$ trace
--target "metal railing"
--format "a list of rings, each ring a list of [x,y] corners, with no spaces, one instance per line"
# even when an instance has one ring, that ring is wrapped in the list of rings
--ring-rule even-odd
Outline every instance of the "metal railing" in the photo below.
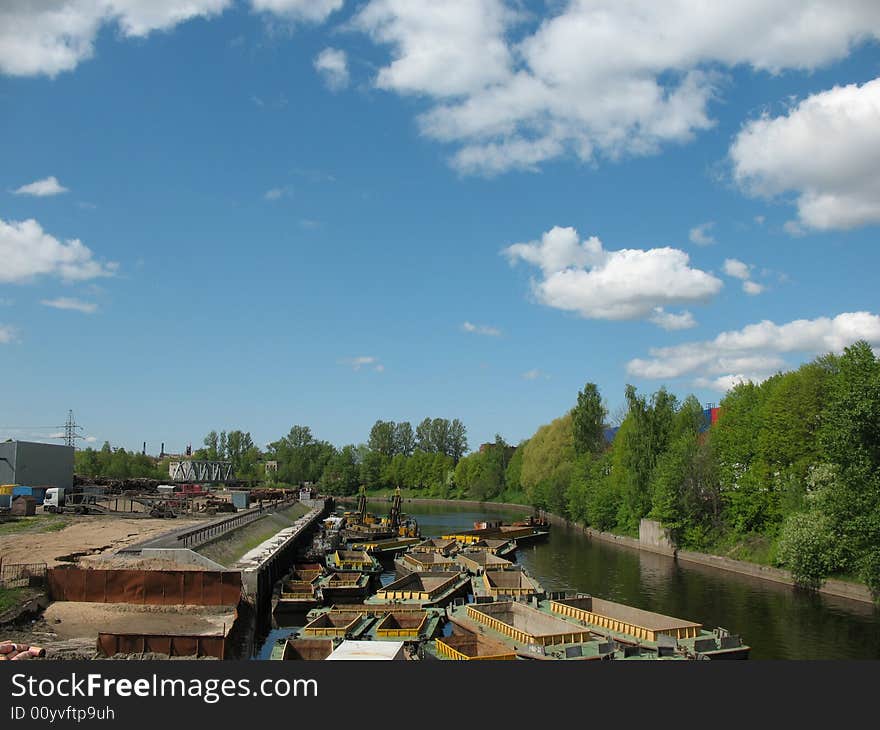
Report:
[[[269,511],[265,508],[237,514],[185,532],[179,533],[176,538],[184,547],[196,547],[225,534],[257,520],[267,515]],[[288,506],[287,500],[283,500],[272,505],[271,510],[276,510]],[[289,503],[294,503],[292,499]]]
[[[45,586],[47,563],[19,564],[5,564],[0,560],[0,588],[16,588],[39,587]]]

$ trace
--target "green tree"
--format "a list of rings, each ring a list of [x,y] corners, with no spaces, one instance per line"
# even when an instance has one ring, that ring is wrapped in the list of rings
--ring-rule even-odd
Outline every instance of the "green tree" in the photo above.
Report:
[[[397,453],[396,432],[396,424],[392,421],[387,421],[377,420],[371,429],[369,436],[368,444],[370,449],[389,458]]]
[[[604,432],[607,410],[603,404],[597,386],[593,383],[587,383],[582,391],[578,393],[577,403],[572,412],[572,429],[575,452],[579,454],[589,453],[597,454],[603,451],[605,447]]]

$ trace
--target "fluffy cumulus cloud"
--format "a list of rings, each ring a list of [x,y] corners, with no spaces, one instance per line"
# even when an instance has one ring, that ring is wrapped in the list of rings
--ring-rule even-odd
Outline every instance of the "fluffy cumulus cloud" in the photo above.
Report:
[[[706,246],[714,244],[715,240],[710,231],[714,226],[714,222],[708,222],[697,225],[689,230],[689,239],[691,242],[701,246]]]
[[[78,239],[60,240],[45,232],[37,221],[30,219],[23,221],[5,221],[0,218],[0,260],[3,264],[0,268],[0,283],[22,283],[40,275],[55,276],[67,281],[80,281],[114,275],[118,264],[101,262],[95,259],[92,251]]]
[[[208,17],[218,14],[231,4],[231,0],[4,0],[0,4],[0,73],[18,76],[45,74],[51,76],[74,69],[79,63],[93,55],[95,38],[102,26],[115,24],[124,37],[143,37],[154,31],[167,30],[178,24],[196,17]]]
[[[688,343],[650,350],[650,359],[632,359],[627,365],[627,371],[631,375],[648,379],[664,379],[693,376],[695,385],[725,391],[737,382],[745,380],[760,382],[787,365],[783,355],[796,353],[813,356],[831,352],[839,352],[861,338],[876,347],[880,345],[880,316],[867,312],[852,312],[812,320],[802,319],[780,325],[768,320],[749,325],[739,330],[723,332],[712,340]]]
[[[855,84],[839,87],[809,96],[779,117],[764,116],[746,124],[731,146],[730,153],[735,180],[751,194],[768,197],[794,193],[798,219],[786,224],[786,230],[795,234],[808,230],[848,229],[880,222],[880,77],[860,86]]]
[[[55,176],[49,176],[49,177],[21,186],[13,191],[14,194],[41,197],[52,196],[68,192],[68,188],[61,185]]]
[[[97,312],[97,305],[93,303],[69,297],[61,297],[49,300],[41,300],[42,305],[63,310],[70,310],[90,314]]]
[[[314,66],[331,90],[339,90],[348,86],[350,78],[348,69],[346,53],[342,50],[327,47],[314,59]]]
[[[665,307],[706,301],[719,292],[723,285],[720,279],[710,273],[691,267],[687,252],[672,248],[605,250],[601,241],[594,236],[582,241],[574,228],[555,227],[543,235],[542,240],[508,246],[503,252],[512,263],[522,260],[540,268],[541,277],[532,281],[533,294],[539,302],[551,307],[576,313],[586,318],[615,320],[648,319],[668,329],[691,327],[693,319],[688,312],[677,315],[666,313]]]
[[[495,327],[484,325],[476,325],[466,320],[462,325],[462,330],[468,333],[477,334],[486,336],[497,337],[502,334],[501,330]]]
[[[709,3],[699,0],[659,3],[654,0],[572,0],[548,5],[556,14],[537,22],[513,0],[370,0],[356,15],[353,24],[390,49],[390,61],[378,71],[376,86],[393,92],[424,96],[434,105],[418,119],[423,132],[431,138],[457,145],[452,161],[461,171],[494,174],[513,168],[535,168],[545,161],[568,154],[584,161],[652,153],[667,143],[684,142],[713,124],[707,105],[717,93],[719,73],[742,64],[772,74],[788,68],[812,69],[847,55],[855,44],[880,36],[880,4],[863,0],[745,0],[735,3]]]
[[[15,339],[16,335],[16,330],[11,326],[0,323],[0,344],[8,344],[12,343]]]
[[[316,23],[323,22],[333,13],[341,9],[344,4],[344,0],[251,0],[251,5],[254,10],[267,12],[293,20]]]

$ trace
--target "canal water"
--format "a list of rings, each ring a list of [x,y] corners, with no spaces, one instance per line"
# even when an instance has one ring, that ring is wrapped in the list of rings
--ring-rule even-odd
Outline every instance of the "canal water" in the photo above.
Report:
[[[880,659],[880,612],[869,604],[799,591],[786,586],[703,566],[676,562],[672,558],[592,540],[574,529],[552,526],[548,540],[517,550],[516,559],[548,590],[575,590],[648,610],[703,623],[707,628],[722,627],[740,635],[752,649],[752,659]],[[424,505],[407,502],[403,509],[418,519],[424,537],[434,537],[452,529],[472,529],[474,521],[498,519],[506,521],[522,519],[523,512],[494,509],[481,510],[457,505]],[[268,658],[274,640],[290,633],[290,628],[273,629],[258,656]],[[368,509],[377,514],[387,513],[387,503],[371,503]],[[393,575],[383,576],[383,584]]]

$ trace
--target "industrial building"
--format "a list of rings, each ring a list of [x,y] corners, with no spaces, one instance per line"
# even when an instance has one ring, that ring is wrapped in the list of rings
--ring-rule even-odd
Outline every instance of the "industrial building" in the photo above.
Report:
[[[0,442],[0,484],[14,484],[38,487],[61,487],[69,490],[73,485],[74,467],[74,448],[70,446],[21,441]]]

